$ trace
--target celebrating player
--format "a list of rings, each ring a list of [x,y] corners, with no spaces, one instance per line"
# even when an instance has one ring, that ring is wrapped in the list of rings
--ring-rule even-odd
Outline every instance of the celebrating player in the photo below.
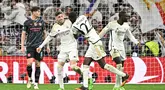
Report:
[[[55,15],[56,23],[54,24],[52,29],[50,33],[41,45],[37,48],[37,52],[41,52],[40,51],[44,45],[50,41],[50,40],[54,38],[52,37],[58,36],[60,37],[60,41],[61,43],[60,48],[60,52],[58,56],[58,80],[60,87],[58,90],[64,90],[63,75],[63,67],[67,59],[68,60],[69,58],[70,62],[71,68],[76,72],[80,74],[81,75],[82,73],[80,69],[76,64],[79,59],[78,58],[77,42],[73,35],[72,31],[70,29],[72,24],[69,19],[64,19],[64,15],[63,13],[59,11],[60,12],[56,12]]]
[[[106,32],[110,31],[109,47],[110,53],[113,59],[113,60],[116,64],[117,69],[121,71],[123,71],[124,67],[124,61],[126,58],[125,50],[123,40],[124,40],[124,36],[127,35],[131,41],[135,43],[136,44],[138,44],[139,43],[132,34],[130,30],[130,27],[128,23],[127,22],[129,18],[129,16],[125,11],[121,11],[119,14],[119,19],[115,21],[109,22],[103,29],[99,34],[100,37],[103,37],[104,36]],[[122,79],[121,81],[121,76],[117,75],[116,76],[116,82],[114,87],[113,90],[124,90],[123,87],[119,87],[121,86]]]
[[[73,34],[74,34],[76,38],[79,33],[80,33],[84,35],[88,40],[90,45],[85,55],[85,59],[83,63],[83,86],[79,87],[81,88],[76,88],[76,90],[88,90],[88,79],[89,67],[90,63],[94,60],[94,61],[98,62],[98,63],[100,66],[102,68],[112,72],[121,76],[124,78],[124,82],[121,84],[124,85],[125,83],[125,82],[128,78],[129,77],[128,74],[122,72],[117,69],[111,65],[105,63],[104,58],[106,55],[103,49],[102,43],[99,36],[96,32],[94,28],[92,26],[87,19],[88,18],[84,15],[82,15],[77,18],[77,17],[76,13],[72,12],[69,14],[69,18],[70,20],[73,24],[72,23],[72,28]]]
[[[32,83],[32,77],[31,79],[32,69],[32,63],[34,59],[35,61],[35,67],[36,65],[35,74],[35,78],[34,89],[40,89],[38,88],[38,84],[40,73],[40,61],[41,61],[43,56],[43,52],[42,51],[39,53],[36,52],[36,48],[43,42],[43,39],[44,41],[43,36],[45,39],[46,35],[46,31],[44,27],[44,22],[40,16],[40,8],[35,6],[34,8],[33,6],[31,10],[32,14],[31,18],[30,18],[24,22],[24,30],[22,31],[21,42],[21,50],[24,54],[25,50],[24,44],[26,35],[27,34],[26,46],[27,54],[26,53],[27,59],[27,67],[28,77],[29,77],[28,79],[27,88],[30,88]],[[46,49],[49,50],[49,48]]]

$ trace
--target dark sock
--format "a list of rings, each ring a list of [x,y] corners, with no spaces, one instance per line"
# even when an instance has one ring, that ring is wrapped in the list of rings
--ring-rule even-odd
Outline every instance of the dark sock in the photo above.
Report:
[[[35,83],[38,83],[40,75],[40,67],[36,67],[35,76]]]
[[[27,66],[26,70],[27,70],[28,75],[31,79],[32,70],[32,66]]]

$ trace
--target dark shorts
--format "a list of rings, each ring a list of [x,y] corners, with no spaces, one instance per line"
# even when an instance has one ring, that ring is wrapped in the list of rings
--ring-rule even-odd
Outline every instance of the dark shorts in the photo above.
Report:
[[[43,58],[43,53],[44,55],[43,50],[43,48],[40,53],[36,52],[36,48],[27,48],[26,57],[29,58],[33,58],[38,61],[41,61]]]

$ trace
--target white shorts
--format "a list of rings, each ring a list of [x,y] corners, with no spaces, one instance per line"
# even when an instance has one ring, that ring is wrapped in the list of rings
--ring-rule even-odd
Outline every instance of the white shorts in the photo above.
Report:
[[[95,45],[91,44],[90,44],[88,49],[85,55],[85,57],[90,57],[94,60],[99,60],[104,57],[106,56],[106,54],[103,48],[102,42],[100,41],[98,41]]]
[[[126,59],[126,55],[124,50],[122,50],[112,49],[110,52],[110,53],[112,57],[113,58],[117,57],[121,57],[122,62],[123,61]]]
[[[73,60],[78,61],[79,60],[78,55],[78,50],[77,49],[73,49],[70,51],[66,52],[60,51],[59,55],[58,56],[58,61],[61,62],[66,62],[66,60]]]

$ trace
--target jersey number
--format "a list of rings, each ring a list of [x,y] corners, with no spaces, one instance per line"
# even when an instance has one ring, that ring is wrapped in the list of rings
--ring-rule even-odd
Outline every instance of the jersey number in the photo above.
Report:
[[[82,26],[84,26],[88,34],[89,30],[90,31],[87,26],[86,24],[87,20],[86,19],[85,23],[80,24],[80,28],[81,30]]]

